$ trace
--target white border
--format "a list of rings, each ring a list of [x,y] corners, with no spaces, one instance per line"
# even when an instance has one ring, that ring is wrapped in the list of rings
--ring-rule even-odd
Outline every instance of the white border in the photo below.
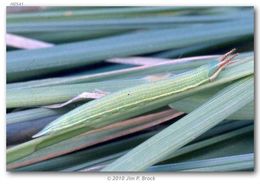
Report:
[[[56,185],[69,186],[81,184],[87,185],[90,184],[109,184],[113,185],[132,184],[140,185],[146,184],[153,185],[157,184],[186,185],[208,185],[213,186],[218,185],[237,185],[235,186],[244,185],[258,185],[260,182],[258,170],[259,165],[257,160],[256,163],[256,172],[251,174],[245,173],[233,174],[235,173],[217,174],[216,173],[210,174],[186,174],[181,173],[163,174],[154,174],[156,179],[155,181],[147,182],[141,182],[135,181],[129,182],[123,181],[111,182],[107,181],[107,174],[82,174],[38,173],[26,173],[21,174],[7,173],[5,170],[5,98],[5,41],[4,37],[5,33],[5,6],[9,5],[12,2],[23,2],[25,7],[26,5],[43,6],[57,6],[61,5],[72,6],[88,5],[95,6],[108,6],[117,5],[121,6],[126,5],[137,6],[159,6],[157,5],[165,6],[169,5],[174,6],[181,6],[183,5],[190,6],[255,6],[256,12],[260,1],[252,0],[243,1],[233,0],[226,0],[210,1],[206,0],[200,1],[191,0],[187,1],[175,0],[170,1],[168,0],[148,0],[150,1],[130,0],[125,1],[119,0],[110,1],[106,0],[82,1],[77,1],[67,2],[59,0],[54,1],[46,0],[40,2],[33,0],[13,1],[5,0],[5,5],[0,7],[1,23],[0,33],[1,32],[0,42],[2,47],[0,51],[1,57],[0,66],[0,75],[1,79],[0,83],[1,111],[0,123],[1,127],[1,149],[0,153],[1,159],[0,185],[5,186],[19,185],[20,186],[26,185],[27,186],[33,185],[42,186]],[[258,43],[258,38],[255,34],[255,43]],[[259,143],[256,143],[256,150],[259,150]],[[259,127],[256,127],[257,130],[255,134],[260,134],[259,133]],[[256,30],[258,30],[258,25],[256,21]],[[258,49],[256,45],[256,54],[258,53]],[[255,135],[256,139],[258,139],[257,135]],[[257,20],[257,12],[256,13],[256,20]],[[258,70],[259,65],[256,65]],[[257,121],[255,125],[258,125]]]

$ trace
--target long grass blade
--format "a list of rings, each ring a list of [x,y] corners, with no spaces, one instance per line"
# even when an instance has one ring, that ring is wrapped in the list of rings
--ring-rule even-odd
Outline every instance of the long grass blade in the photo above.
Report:
[[[254,168],[254,155],[255,154],[251,153],[250,154],[246,154],[233,156],[222,157],[220,158],[208,159],[197,161],[187,161],[189,162],[171,164],[154,166],[146,170],[149,172],[162,172],[183,171],[189,171],[196,172],[201,171],[206,172],[219,171],[223,172],[224,171],[234,171],[252,169]]]
[[[226,143],[228,140],[242,137],[246,134],[253,131],[253,126],[247,126],[236,130],[219,135],[214,136],[208,139],[205,139],[185,146],[173,153],[163,161],[161,162],[163,163],[168,160],[172,158],[181,157],[186,154],[192,154],[192,152],[199,150],[203,150],[204,148],[213,147],[217,144],[222,143]],[[66,169],[65,171],[76,171],[80,170],[87,171],[91,168],[91,171],[99,171],[106,166],[114,161],[118,158],[124,155],[131,150],[130,148],[130,150],[122,152],[103,158],[88,162]],[[213,131],[216,129],[212,128],[209,132]]]
[[[59,10],[45,11],[43,12],[25,13],[17,15],[18,14],[12,14],[7,16],[7,23],[18,22],[25,22],[29,20],[34,21],[55,21],[68,20],[101,19],[121,17],[121,18],[130,17],[134,17],[143,16],[147,14],[154,15],[164,13],[175,13],[178,11],[192,10],[192,7],[188,8],[184,7],[112,7],[100,8],[96,9],[92,7],[91,9],[85,7],[81,10],[78,6],[75,10],[72,7],[61,10],[59,6]]]
[[[178,149],[202,134],[211,128],[215,126],[221,121],[253,100],[253,77],[249,78],[246,78],[238,82],[231,85],[226,88],[200,107],[185,117],[137,147],[131,151],[121,158],[104,168],[103,171],[141,171],[163,159]],[[150,149],[150,154],[145,152]]]
[[[19,161],[15,163],[8,165],[10,167],[22,166],[42,161],[47,159],[56,157],[62,155],[94,145],[102,142],[107,141],[139,131],[158,125],[162,123],[173,119],[183,114],[179,112],[178,113],[173,110],[167,110],[161,112],[142,116],[124,121],[116,123],[101,129],[93,130],[70,139],[64,141],[53,146],[50,146],[39,151],[37,151],[31,155],[33,157],[26,157],[25,160]]]
[[[195,44],[202,41],[210,41],[214,35],[215,40],[219,39],[232,37],[235,35],[242,37],[253,35],[253,23],[250,19],[244,21],[238,21],[226,23],[217,23],[212,25],[192,27],[188,29],[186,28],[172,29],[152,30],[122,35],[120,36],[110,37],[98,40],[80,42],[78,43],[55,46],[51,48],[37,49],[30,51],[30,55],[28,55],[28,51],[22,51],[8,52],[7,57],[8,64],[7,65],[7,78],[8,82],[28,79],[34,77],[77,67],[81,67],[88,64],[96,63],[108,58],[134,55],[165,50],[171,48],[183,47],[188,45]],[[239,25],[245,25],[242,27]]]
[[[54,32],[63,31],[71,31],[86,30],[84,31],[93,30],[101,30],[108,29],[106,30],[127,29],[154,29],[159,27],[162,28],[177,27],[181,26],[181,27],[191,24],[199,24],[211,22],[218,22],[231,21],[250,18],[252,12],[243,10],[239,14],[233,13],[221,15],[208,15],[186,16],[163,16],[153,17],[155,16],[132,18],[117,19],[95,20],[85,20],[77,21],[77,20],[62,22],[46,22],[32,23],[28,22],[24,23],[13,23],[7,25],[7,31],[11,33],[20,33],[18,34],[29,32],[31,33],[36,32],[45,32],[56,31]]]
[[[113,79],[133,78],[136,79],[137,77],[144,76],[159,73],[164,73],[172,71],[175,72],[175,71],[184,70],[188,68],[194,68],[211,61],[217,58],[217,56],[200,56],[198,57],[194,57],[175,60],[160,63],[153,66],[149,66],[135,67],[125,69],[115,70],[92,74],[82,74],[71,77],[52,78],[48,78],[40,80],[34,80],[25,82],[15,83],[11,83],[7,85],[7,88],[23,88],[36,87],[56,85],[65,84],[71,84],[82,83],[86,82],[99,81]],[[182,61],[183,64],[176,63]],[[186,62],[190,64],[186,64]]]

